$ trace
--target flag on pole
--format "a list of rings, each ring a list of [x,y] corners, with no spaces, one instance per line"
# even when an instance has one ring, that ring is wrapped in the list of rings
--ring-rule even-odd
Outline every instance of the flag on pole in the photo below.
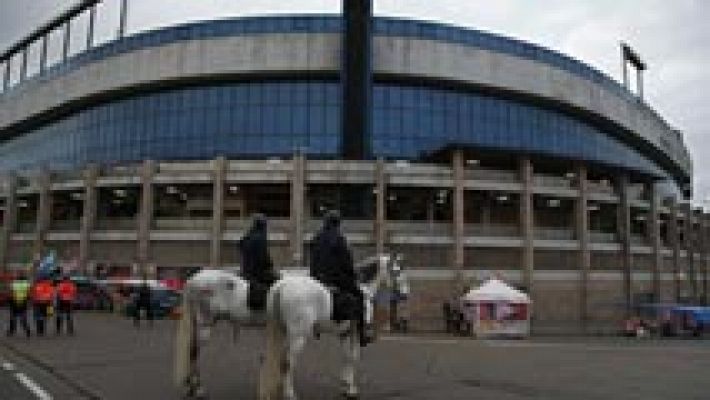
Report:
[[[37,269],[37,276],[44,278],[49,278],[53,275],[56,270],[56,254],[52,249],[45,258],[41,260]]]

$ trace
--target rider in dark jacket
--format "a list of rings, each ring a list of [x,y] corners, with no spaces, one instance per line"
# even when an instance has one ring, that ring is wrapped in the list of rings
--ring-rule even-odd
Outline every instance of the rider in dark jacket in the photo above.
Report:
[[[327,286],[332,286],[343,293],[353,297],[355,305],[355,316],[360,336],[361,345],[366,345],[370,340],[365,330],[364,315],[363,294],[357,285],[353,259],[352,255],[345,239],[340,231],[340,215],[334,211],[330,211],[326,216],[321,231],[313,238],[310,261],[310,275],[317,280]]]
[[[278,279],[273,269],[273,263],[268,251],[267,224],[266,218],[262,214],[257,214],[254,218],[253,225],[244,237],[239,241],[239,247],[241,251],[242,259],[241,273],[244,279],[250,282],[250,288],[261,293],[255,296],[263,299],[257,299],[250,295],[250,303],[253,308],[262,308],[265,299],[265,294],[269,287]]]

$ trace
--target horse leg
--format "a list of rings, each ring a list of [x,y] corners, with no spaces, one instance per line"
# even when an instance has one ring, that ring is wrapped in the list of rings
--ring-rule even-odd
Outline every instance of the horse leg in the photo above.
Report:
[[[194,333],[191,339],[190,346],[190,372],[187,384],[189,398],[202,399],[206,398],[206,391],[203,386],[201,381],[199,367],[199,358],[200,348],[207,340],[209,336],[209,327],[204,325],[204,318],[199,313],[193,320],[194,327],[193,331]]]
[[[284,367],[284,399],[289,400],[297,400],[293,382],[293,373],[295,364],[298,356],[302,350],[305,344],[305,336],[299,334],[298,336],[289,337],[288,343],[287,354]]]
[[[358,397],[358,391],[356,383],[356,365],[359,360],[360,354],[359,336],[355,322],[351,322],[351,327],[348,333],[340,336],[340,341],[345,357],[345,364],[343,370],[341,379],[343,394],[347,399],[354,399]]]

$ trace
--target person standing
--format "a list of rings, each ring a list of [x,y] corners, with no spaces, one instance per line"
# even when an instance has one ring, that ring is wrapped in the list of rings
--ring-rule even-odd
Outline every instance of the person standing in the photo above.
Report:
[[[48,316],[48,312],[54,298],[55,291],[52,281],[47,277],[42,276],[36,281],[32,289],[32,297],[34,308],[34,315],[36,326],[36,331],[39,336],[43,336],[45,332],[46,323]]]
[[[74,335],[73,308],[73,304],[76,299],[77,293],[77,288],[75,284],[68,275],[64,275],[57,286],[57,296],[56,325],[55,333],[59,335],[62,329],[63,321],[66,319],[67,331],[70,335]]]
[[[350,297],[352,305],[351,318],[356,321],[360,339],[360,345],[364,346],[371,342],[371,338],[367,331],[364,319],[364,295],[358,286],[354,266],[353,257],[345,239],[340,231],[340,214],[335,211],[329,211],[325,217],[323,227],[313,239],[310,261],[310,276],[327,286],[335,287],[340,293]]]
[[[135,304],[134,325],[138,328],[140,324],[141,314],[141,310],[145,310],[146,318],[151,326],[153,322],[152,301],[152,295],[150,287],[147,281],[145,278],[137,291]]]
[[[14,335],[18,321],[19,321],[25,331],[27,337],[31,337],[31,334],[27,318],[27,313],[30,290],[30,284],[23,272],[20,272],[15,280],[12,281],[11,286],[10,311],[10,322],[6,336],[10,337]]]

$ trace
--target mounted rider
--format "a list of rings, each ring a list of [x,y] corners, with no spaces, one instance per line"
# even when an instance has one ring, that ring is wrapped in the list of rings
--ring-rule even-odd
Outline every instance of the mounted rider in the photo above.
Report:
[[[356,321],[361,345],[364,346],[372,340],[366,329],[364,318],[364,295],[358,286],[352,254],[343,235],[340,231],[340,214],[336,211],[329,211],[325,217],[323,227],[313,239],[311,248],[310,267],[310,276],[327,286],[336,289],[334,295],[335,315],[334,320],[351,319]],[[347,318],[337,316],[340,302],[338,298],[349,297],[348,305],[344,308],[349,308]]]
[[[279,279],[273,268],[273,263],[268,250],[267,220],[263,214],[255,214],[251,228],[239,242],[239,248],[242,256],[241,273],[242,277],[249,282],[248,305],[250,309],[257,310],[264,310],[266,303],[266,294],[270,286]]]

